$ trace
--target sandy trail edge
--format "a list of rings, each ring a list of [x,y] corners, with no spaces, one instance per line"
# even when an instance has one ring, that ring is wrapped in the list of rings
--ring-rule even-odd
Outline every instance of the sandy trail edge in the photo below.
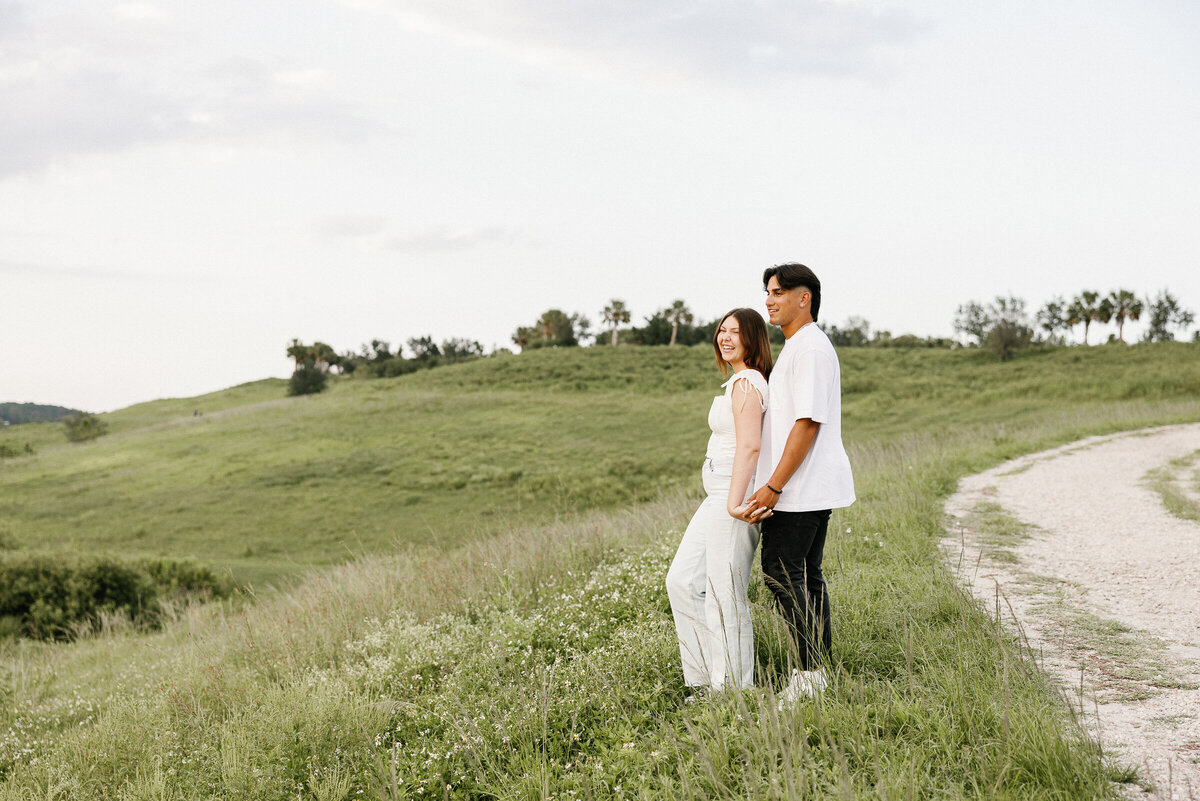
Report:
[[[1145,788],[1127,785],[1130,797],[1200,800],[1200,680],[1200,524],[1170,515],[1158,494],[1145,484],[1146,473],[1200,450],[1200,424],[1187,424],[1095,437],[1009,461],[983,473],[964,478],[946,505],[948,534],[941,543],[948,562],[961,581],[994,613],[999,601],[1002,618],[1021,633],[1046,671],[1066,688],[1083,712],[1084,726],[1124,763],[1139,765]],[[981,532],[971,530],[973,510],[984,503],[998,504],[1007,514],[1030,526],[1029,537],[998,550]],[[1089,636],[1080,625],[1081,620],[1119,621],[1136,631],[1125,635],[1123,650],[1114,638]]]

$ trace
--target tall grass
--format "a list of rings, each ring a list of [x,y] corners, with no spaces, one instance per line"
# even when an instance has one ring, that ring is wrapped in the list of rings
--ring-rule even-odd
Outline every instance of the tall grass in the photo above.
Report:
[[[62,677],[110,690],[79,715],[37,735],[51,743],[12,763],[0,798],[32,797],[58,782],[65,798],[126,797],[231,798],[335,797],[683,797],[687,798],[894,797],[1104,798],[1111,778],[1122,776],[1069,722],[1069,711],[998,627],[961,592],[936,555],[941,499],[959,474],[1017,449],[1200,413],[1195,403],[1163,413],[1127,410],[1108,419],[1052,414],[1026,424],[1014,442],[990,429],[852,448],[862,501],[836,517],[828,554],[836,627],[834,688],[823,700],[778,713],[771,688],[790,658],[760,580],[752,588],[763,689],[697,709],[682,706],[683,689],[662,577],[693,500],[678,495],[634,511],[584,516],[471,543],[449,553],[417,548],[390,558],[359,559],[235,613],[213,607],[191,609],[165,635],[101,638],[54,651],[25,644],[25,691],[63,691]]]
[[[835,617],[834,686],[824,698],[779,713],[773,693],[791,658],[760,579],[752,587],[761,689],[688,708],[662,579],[695,497],[677,488],[622,510],[583,510],[561,497],[536,525],[519,525],[456,545],[412,544],[388,555],[363,555],[243,606],[190,606],[159,635],[110,634],[63,647],[25,641],[1,643],[0,798],[659,798],[1102,798],[1129,772],[1106,759],[1071,721],[1070,707],[1046,683],[996,622],[963,593],[941,561],[942,501],[960,477],[1010,457],[1093,434],[1200,418],[1200,400],[1186,392],[1065,402],[1025,391],[983,403],[965,399],[947,408],[919,393],[897,395],[867,427],[875,434],[853,437],[850,446],[860,501],[835,517],[826,556]],[[1183,387],[1196,367],[1166,349],[1144,351],[1143,380],[1158,385],[1165,366],[1183,374]],[[994,366],[963,361],[966,374]],[[566,392],[585,400],[599,389]]]

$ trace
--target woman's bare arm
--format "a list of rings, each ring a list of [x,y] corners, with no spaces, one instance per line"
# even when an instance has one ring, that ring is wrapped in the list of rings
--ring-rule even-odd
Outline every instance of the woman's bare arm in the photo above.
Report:
[[[734,382],[731,392],[736,444],[727,510],[731,516],[744,519],[736,510],[742,506],[748,490],[751,477],[755,470],[761,445],[762,417],[762,396],[746,377]]]

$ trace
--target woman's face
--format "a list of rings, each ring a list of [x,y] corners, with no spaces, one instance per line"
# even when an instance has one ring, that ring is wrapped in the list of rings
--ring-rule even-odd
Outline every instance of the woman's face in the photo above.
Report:
[[[728,363],[740,363],[744,361],[745,351],[741,338],[738,320],[735,316],[729,316],[719,324],[717,336],[717,342],[724,360]]]

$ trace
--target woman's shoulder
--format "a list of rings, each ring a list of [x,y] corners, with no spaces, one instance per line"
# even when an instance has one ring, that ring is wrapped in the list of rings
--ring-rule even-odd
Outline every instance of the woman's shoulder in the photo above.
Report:
[[[760,371],[754,368],[745,368],[732,376],[726,383],[727,386],[743,379],[749,380],[752,385],[766,387],[768,384],[767,380]]]
[[[761,405],[765,410],[769,392],[769,385],[767,380],[758,369],[747,368],[734,374],[723,386],[729,391],[740,382],[744,381],[758,393]]]

